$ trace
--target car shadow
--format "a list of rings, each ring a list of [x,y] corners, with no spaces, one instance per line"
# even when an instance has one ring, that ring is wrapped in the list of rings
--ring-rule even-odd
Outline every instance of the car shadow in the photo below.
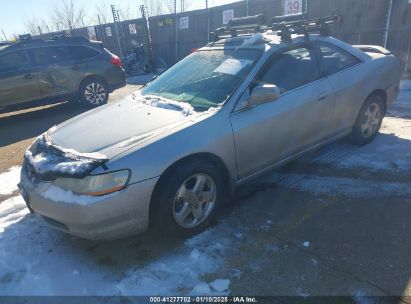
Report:
[[[51,127],[80,114],[88,110],[87,108],[81,106],[77,103],[65,102],[55,104],[12,112],[0,114],[0,147],[2,147],[34,137],[46,131]]]

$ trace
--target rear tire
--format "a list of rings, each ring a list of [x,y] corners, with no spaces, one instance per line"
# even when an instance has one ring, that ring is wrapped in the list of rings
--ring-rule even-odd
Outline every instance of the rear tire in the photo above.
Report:
[[[90,78],[83,82],[80,86],[79,93],[79,97],[82,104],[88,107],[93,108],[100,106],[107,103],[109,95],[108,87],[106,83],[102,79],[98,78]]]
[[[385,115],[385,104],[383,99],[380,95],[374,95],[369,96],[360,111],[350,137],[350,141],[355,144],[364,145],[369,143],[374,140],[378,133]]]
[[[222,204],[223,196],[223,180],[220,171],[212,164],[205,161],[199,160],[181,166],[167,173],[155,193],[153,197],[152,205],[150,209],[150,221],[155,232],[172,236],[183,237],[191,236],[199,233],[205,229],[210,223],[219,208]]]

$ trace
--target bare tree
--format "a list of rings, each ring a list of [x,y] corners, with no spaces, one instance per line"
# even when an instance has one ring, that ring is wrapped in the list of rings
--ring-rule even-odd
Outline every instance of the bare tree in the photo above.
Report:
[[[31,18],[26,18],[24,22],[25,28],[27,32],[34,36],[37,35],[41,34],[42,32],[39,20],[33,17],[29,17]]]
[[[199,1],[194,2],[194,0],[176,0],[177,3],[176,4],[177,12],[183,12],[189,10],[194,3],[198,4]],[[174,0],[161,0],[163,1],[158,1],[163,3],[163,9],[164,7],[163,13],[174,13]],[[205,0],[204,2],[204,8],[205,6]]]
[[[164,9],[164,1],[160,0],[143,0],[142,3],[143,4],[144,4],[147,9],[147,11],[150,16],[154,16],[163,14],[165,10]],[[167,0],[165,1],[170,1],[168,0]]]
[[[119,8],[121,18],[124,20],[136,19],[136,18],[140,17],[138,4],[133,1],[133,6],[128,0],[127,5],[121,6]]]
[[[164,5],[164,13],[165,13],[169,14],[174,13],[174,0],[165,0],[163,1]]]
[[[105,0],[101,1],[99,1],[99,2],[98,6],[97,4],[95,10],[97,14],[100,18],[100,20],[102,24],[106,24],[112,22],[112,17],[111,12],[109,8],[110,7]]]
[[[61,0],[55,7],[53,15],[53,19],[59,30],[60,29],[66,29],[71,30],[77,27],[86,27],[86,18],[87,18],[84,7],[78,6],[75,0]]]

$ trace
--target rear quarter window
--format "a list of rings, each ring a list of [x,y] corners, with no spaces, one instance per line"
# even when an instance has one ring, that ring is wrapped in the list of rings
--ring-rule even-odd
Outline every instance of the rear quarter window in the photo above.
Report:
[[[332,44],[320,42],[318,45],[322,59],[324,71],[325,76],[329,76],[339,72],[347,69],[360,63],[362,61],[356,57],[348,52]]]
[[[82,60],[92,58],[98,55],[100,53],[99,52],[91,48],[82,46],[69,46],[68,49],[71,59],[76,60]]]

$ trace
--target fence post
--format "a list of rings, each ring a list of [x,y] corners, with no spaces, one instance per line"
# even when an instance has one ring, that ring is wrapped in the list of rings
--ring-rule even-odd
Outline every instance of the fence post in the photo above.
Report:
[[[390,27],[391,20],[391,16],[393,5],[393,0],[389,0],[388,2],[387,9],[387,15],[385,23],[384,36],[384,48],[387,48],[387,44]]]
[[[103,45],[105,45],[107,47],[108,45],[106,41],[105,30],[103,27],[101,21],[99,13],[97,16],[99,25],[99,29],[101,33],[102,37]]]
[[[207,18],[207,43],[211,42],[210,41],[210,16],[209,11],[208,0],[205,0],[206,4]]]
[[[179,57],[178,50],[178,33],[179,25],[177,13],[177,0],[174,0],[174,5],[175,23],[175,62],[178,62]]]
[[[411,34],[409,37],[409,41],[408,46],[406,60],[405,69],[405,73],[407,73],[408,69],[408,64],[410,52],[411,44]]]
[[[115,29],[120,54],[120,58],[123,58],[123,52],[121,44],[120,37],[118,29],[118,24],[119,18],[118,11],[116,10],[114,5],[111,5],[113,17]]]

